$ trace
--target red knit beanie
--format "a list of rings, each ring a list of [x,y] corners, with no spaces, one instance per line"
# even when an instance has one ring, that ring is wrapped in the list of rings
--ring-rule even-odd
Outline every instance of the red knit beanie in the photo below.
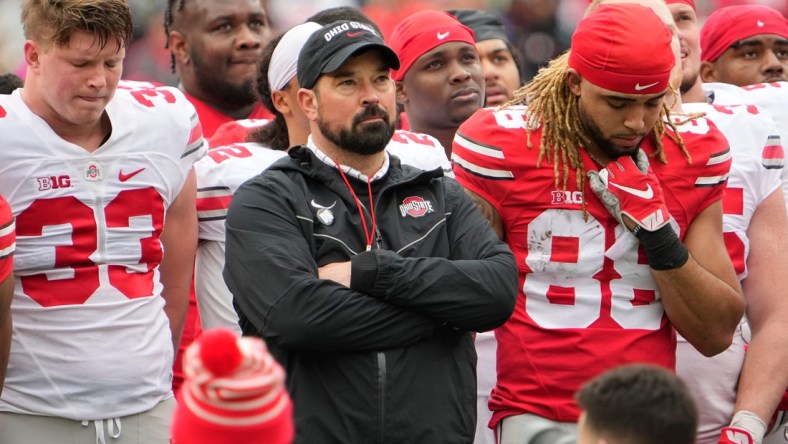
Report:
[[[572,37],[570,56],[568,62],[584,79],[599,87],[624,94],[655,94],[667,90],[672,69],[677,61],[671,45],[672,36],[667,27],[651,9],[637,4],[621,3],[619,4],[602,4],[579,23]]]
[[[185,380],[172,422],[172,444],[290,444],[294,436],[292,405],[284,386],[284,371],[269,353],[263,341],[258,338],[244,337],[238,339],[230,329],[217,328],[205,332],[200,340],[193,343],[186,351],[184,357]]]
[[[762,5],[736,5],[718,9],[709,16],[703,26],[700,33],[701,55],[701,61],[715,62],[732,45],[738,41],[762,34],[775,34],[788,39],[788,21],[778,10]]]

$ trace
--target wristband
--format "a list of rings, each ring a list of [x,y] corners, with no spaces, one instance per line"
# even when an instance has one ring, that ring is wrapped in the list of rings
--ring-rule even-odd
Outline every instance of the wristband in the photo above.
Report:
[[[766,424],[756,415],[750,411],[746,410],[740,410],[736,412],[731,421],[730,426],[747,430],[752,435],[753,443],[756,444],[761,444],[766,431]]]
[[[685,264],[689,259],[689,255],[688,251],[676,234],[670,224],[667,224],[662,227],[654,231],[643,230],[638,224],[632,232],[639,240],[644,249],[650,267],[655,270],[670,270],[679,268]]]

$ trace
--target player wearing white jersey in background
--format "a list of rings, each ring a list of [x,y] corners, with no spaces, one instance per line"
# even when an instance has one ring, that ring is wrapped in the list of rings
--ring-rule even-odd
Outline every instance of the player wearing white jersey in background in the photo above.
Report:
[[[28,66],[25,88],[0,98],[0,144],[8,149],[0,150],[0,192],[8,199],[17,223],[16,285],[12,309],[14,319],[11,355],[0,410],[0,442],[5,444],[80,443],[106,442],[108,433],[115,444],[138,443],[165,444],[169,442],[169,422],[174,402],[171,386],[172,362],[185,315],[196,235],[195,187],[191,165],[205,152],[201,129],[194,108],[178,90],[133,84],[118,87],[126,45],[133,29],[128,4],[123,0],[25,0],[21,19],[28,39],[23,47]]]
[[[271,40],[264,50],[257,81],[257,92],[263,103],[274,113],[275,119],[268,121],[240,121],[225,123],[217,132],[251,142],[233,144],[211,150],[196,166],[198,189],[197,201],[200,243],[197,250],[195,284],[201,319],[204,329],[222,326],[230,328],[240,334],[237,315],[233,305],[232,297],[222,277],[225,260],[225,219],[233,194],[242,183],[258,174],[278,159],[286,156],[285,152],[289,147],[307,143],[309,132],[309,122],[296,102],[295,94],[298,90],[298,81],[295,77],[297,58],[301,48],[309,36],[322,26],[316,23],[308,22],[293,28],[281,36]],[[427,135],[397,130],[386,148],[388,152],[399,157],[403,163],[423,169],[443,168],[444,172],[451,171],[450,163],[438,141]]]
[[[720,106],[716,99],[731,93],[716,94],[717,88],[710,89],[714,104],[709,104],[700,78],[701,56],[715,60],[725,51],[739,52],[738,48],[728,48],[735,42],[745,42],[756,31],[758,16],[768,23],[769,29],[786,27],[784,19],[776,14],[758,15],[762,8],[743,8],[741,22],[723,24],[726,43],[712,43],[701,53],[700,35],[693,1],[667,1],[679,29],[682,46],[684,73],[681,89],[685,110],[703,112],[721,129],[730,142],[733,161],[723,207],[726,245],[743,288],[747,304],[747,317],[753,333],[749,348],[745,354],[741,330],[737,331],[733,346],[724,353],[710,359],[701,357],[686,343],[679,343],[677,372],[689,381],[699,406],[699,443],[761,442],[768,423],[785,389],[787,373],[784,334],[788,325],[788,307],[785,303],[785,292],[776,276],[785,275],[788,270],[784,252],[788,247],[785,234],[788,230],[783,192],[780,187],[780,175],[783,171],[783,151],[777,129],[765,112],[753,105]],[[757,45],[750,43],[750,51],[757,51]],[[711,26],[721,26],[716,20],[711,20]],[[749,30],[742,24],[751,22]]]
[[[201,323],[205,330],[221,326],[230,328],[240,336],[241,330],[238,324],[238,317],[233,306],[232,297],[222,277],[225,260],[225,223],[227,211],[233,194],[243,182],[258,174],[277,160],[286,156],[285,151],[277,151],[257,143],[240,143],[209,150],[206,156],[196,164],[195,169],[197,176],[198,189],[197,193],[198,231],[199,241],[195,266],[195,288]]]
[[[732,84],[715,82],[702,84],[702,88],[706,95],[709,103],[726,106],[739,104],[754,105],[769,114],[777,127],[782,140],[788,140],[788,107],[784,105],[788,102],[788,81],[779,81],[778,82],[758,83],[739,86]],[[784,185],[784,194],[788,194],[788,185]],[[783,177],[788,173],[784,172]],[[783,179],[784,184],[787,179]]]
[[[699,71],[699,78],[688,79],[683,91],[702,81],[709,102],[720,105],[754,104],[769,112],[776,123],[783,141],[788,140],[788,109],[785,105],[788,97],[788,22],[779,11],[764,5],[748,5],[723,8],[711,14],[699,33],[695,25],[695,32],[688,41],[694,45],[700,45],[696,51],[691,51],[689,57],[694,59],[691,66]],[[782,172],[783,192],[788,204],[788,168]],[[701,90],[697,88],[690,93],[698,95]],[[687,17],[687,22],[692,23],[693,17]]]

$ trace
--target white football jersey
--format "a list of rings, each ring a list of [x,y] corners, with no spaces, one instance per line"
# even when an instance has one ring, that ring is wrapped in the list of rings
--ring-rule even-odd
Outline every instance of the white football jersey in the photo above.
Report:
[[[287,156],[287,152],[273,150],[256,143],[238,143],[208,150],[207,155],[195,165],[195,169],[197,180],[197,204],[199,228],[199,239],[225,242],[225,221],[230,202],[235,191],[247,180],[259,174],[277,160]]]
[[[437,168],[441,168],[446,176],[454,177],[452,170],[451,164],[447,157],[444,149],[438,140],[431,136],[425,134],[402,130],[396,130],[390,142],[386,147],[386,151],[396,156],[400,159],[402,164],[409,165],[424,170],[432,170]]]
[[[757,106],[760,111],[768,114],[774,122],[780,135],[782,141],[788,140],[788,99],[788,82],[774,82],[770,83],[761,83],[744,87],[723,83],[707,83],[702,85],[711,103],[724,106],[744,104]],[[783,168],[781,174],[783,193],[788,207],[788,169]]]
[[[780,82],[762,83],[741,87],[723,83],[706,83],[702,85],[712,103],[721,105],[750,104],[756,105],[770,114],[774,120],[783,139],[788,138],[788,109],[785,105],[788,101],[788,82]]]
[[[12,307],[13,323],[12,351],[0,411],[88,420],[113,418],[142,412],[171,396],[172,341],[158,272],[163,250],[160,239],[167,209],[179,193],[194,163],[206,150],[195,109],[177,89],[124,82],[106,109],[113,128],[109,139],[93,153],[62,139],[22,101],[19,91],[0,98],[0,166],[0,193],[7,199],[16,218],[17,246],[14,259],[16,286]]]
[[[758,107],[753,105],[723,105],[700,103],[683,104],[684,110],[688,112],[705,112],[707,118],[717,125],[729,142],[733,161],[723,203],[725,241],[736,272],[740,281],[747,277],[746,262],[749,249],[747,230],[756,207],[781,185],[781,175],[784,170],[784,155],[779,132],[771,118]]]
[[[200,243],[197,250],[195,281],[195,290],[203,329],[222,327],[230,328],[240,334],[237,315],[232,304],[232,295],[223,280],[225,237],[225,222],[228,209],[234,192],[247,180],[259,174],[276,161],[287,156],[286,152],[273,150],[257,143],[241,143],[210,149],[206,156],[195,165],[198,186],[197,199],[199,234]]]
[[[732,164],[723,202],[723,228],[726,247],[740,281],[747,277],[747,259],[750,249],[747,231],[756,208],[782,185],[780,175],[783,170],[783,152],[778,131],[770,117],[754,105],[736,105],[726,106],[703,103],[683,104],[685,112],[702,112],[721,130],[729,141],[732,157]],[[737,384],[744,357],[744,348],[740,325],[735,334],[733,344],[725,351],[711,358],[705,357],[679,335],[677,351],[677,374],[688,383],[693,395],[703,408],[699,409],[698,443],[712,444],[717,442],[721,428],[727,426],[734,411]]]

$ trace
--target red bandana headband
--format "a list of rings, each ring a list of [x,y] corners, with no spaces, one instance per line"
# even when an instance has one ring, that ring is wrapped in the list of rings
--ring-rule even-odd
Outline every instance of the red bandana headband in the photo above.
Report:
[[[700,32],[701,60],[712,62],[716,60],[729,48],[738,41],[762,34],[775,34],[788,39],[788,22],[778,10],[762,5],[736,5],[718,9],[708,17]]]
[[[571,50],[568,62],[582,77],[598,87],[625,94],[654,94],[667,90],[671,72],[676,60],[671,45],[672,36],[669,30],[651,9],[637,4],[619,3],[621,4],[603,4],[584,19],[580,21],[572,38]]]
[[[397,24],[389,40],[388,45],[396,53],[400,60],[400,68],[392,72],[392,78],[397,81],[401,81],[414,62],[424,54],[440,45],[450,42],[466,42],[475,48],[475,38],[472,30],[462,24],[453,16],[445,12],[428,10],[412,14]]]

